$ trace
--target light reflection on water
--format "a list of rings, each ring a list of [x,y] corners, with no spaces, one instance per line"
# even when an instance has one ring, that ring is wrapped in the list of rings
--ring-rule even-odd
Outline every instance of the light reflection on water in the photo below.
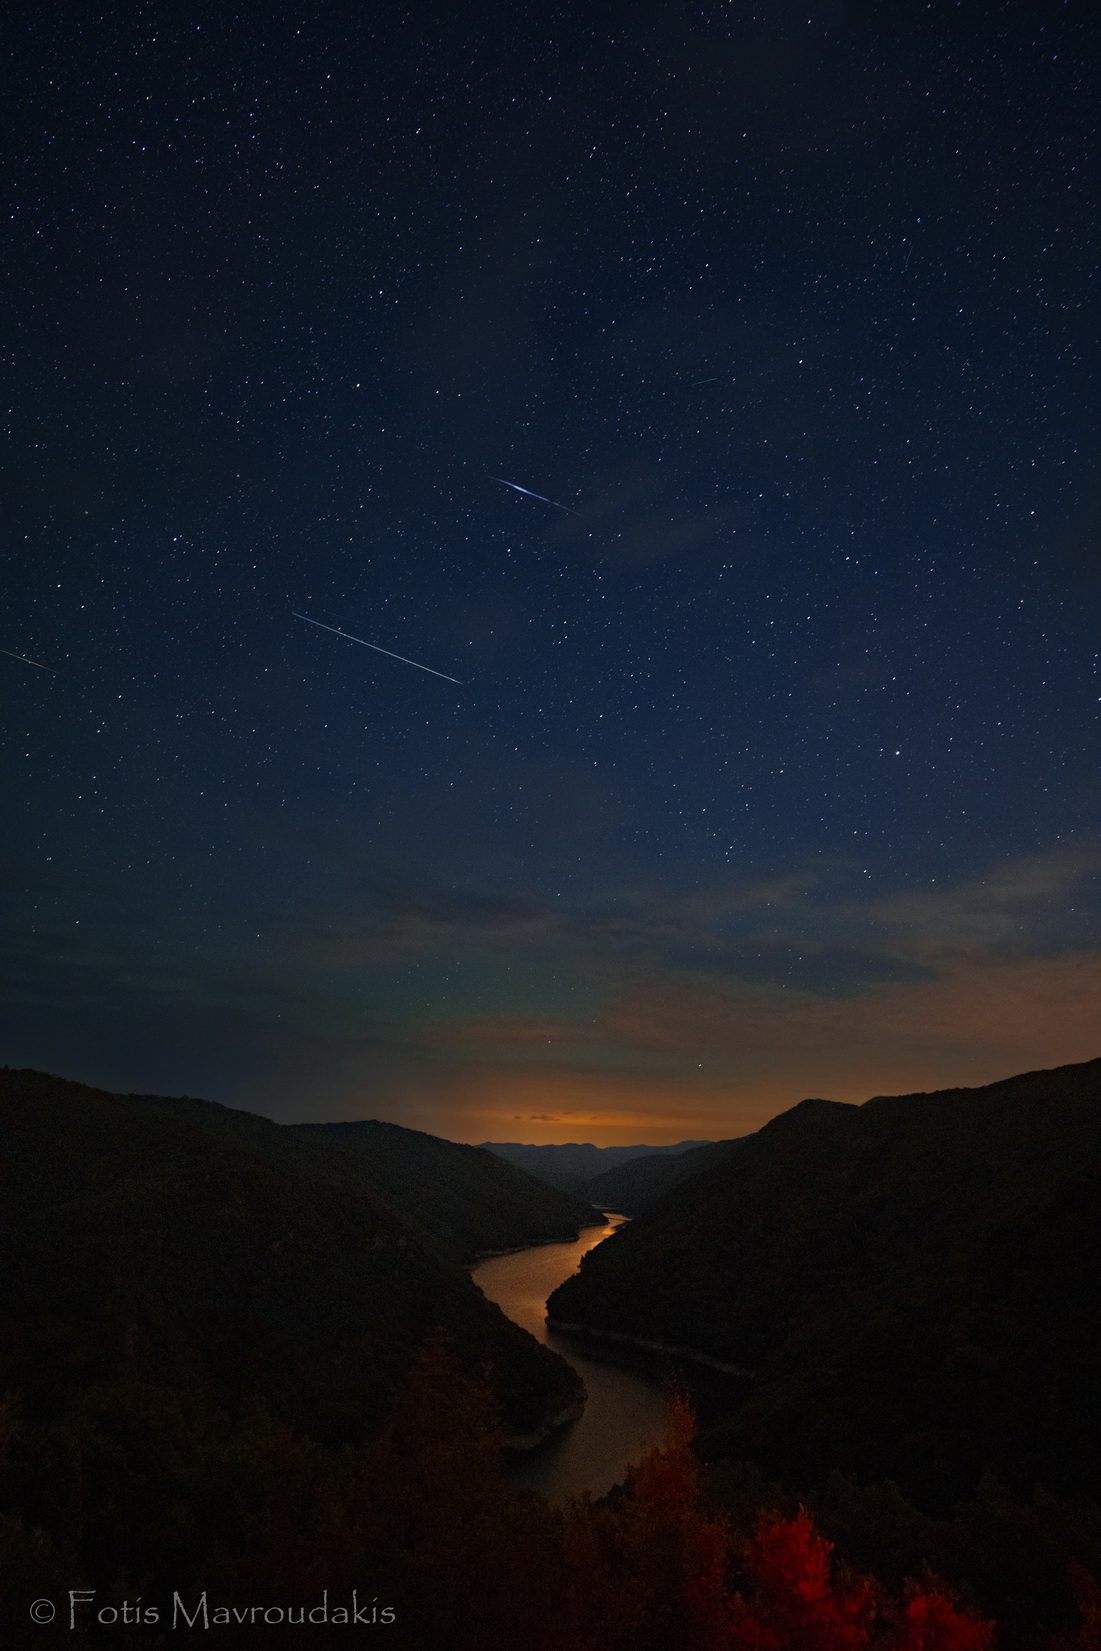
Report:
[[[578,1371],[589,1393],[583,1416],[533,1452],[516,1456],[513,1476],[554,1502],[588,1491],[598,1497],[623,1479],[629,1465],[668,1437],[668,1415],[661,1386],[634,1371],[584,1356],[573,1342],[548,1331],[545,1321],[546,1299],[558,1285],[578,1269],[582,1256],[612,1234],[625,1218],[610,1214],[604,1227],[587,1228],[575,1242],[540,1246],[480,1262],[471,1272],[475,1282],[510,1318],[561,1355]]]

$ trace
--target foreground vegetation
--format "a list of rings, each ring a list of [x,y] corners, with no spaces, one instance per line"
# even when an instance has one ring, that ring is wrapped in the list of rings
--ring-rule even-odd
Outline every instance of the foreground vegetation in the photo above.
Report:
[[[0,1518],[5,1647],[65,1645],[86,1651],[103,1642],[159,1646],[206,1642],[202,1629],[165,1631],[174,1591],[192,1606],[203,1590],[211,1602],[298,1607],[357,1599],[394,1616],[382,1642],[419,1651],[481,1651],[518,1645],[529,1651],[994,1651],[997,1627],[928,1573],[892,1588],[846,1565],[804,1509],[767,1509],[734,1519],[706,1494],[692,1446],[690,1413],[678,1402],[671,1444],[638,1464],[624,1489],[600,1505],[582,1499],[559,1511],[507,1485],[486,1390],[461,1376],[445,1343],[427,1344],[387,1429],[369,1445],[327,1447],[257,1411],[245,1420],[187,1405],[171,1388],[117,1386],[90,1394],[84,1413],[60,1429],[29,1432],[12,1406],[3,1411],[5,1513]],[[63,1597],[70,1587],[95,1589],[97,1601],[137,1601],[159,1610],[159,1621],[97,1629],[86,1612],[77,1631],[41,1629],[26,1620],[28,1600]],[[346,1626],[281,1627],[278,1634],[231,1622],[219,1628],[218,1645],[348,1644]],[[1046,1651],[1097,1651],[1098,1599],[1083,1578],[1079,1619],[1066,1633],[1045,1639]]]

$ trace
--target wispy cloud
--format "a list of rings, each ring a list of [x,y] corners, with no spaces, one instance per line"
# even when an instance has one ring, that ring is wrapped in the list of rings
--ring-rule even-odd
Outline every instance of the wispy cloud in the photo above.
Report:
[[[1101,854],[1092,844],[1062,843],[953,885],[864,892],[861,867],[841,859],[754,876],[731,874],[679,891],[629,887],[613,900],[414,883],[380,874],[346,880],[329,901],[302,901],[264,937],[241,937],[215,960],[163,945],[137,918],[105,940],[103,925],[11,930],[0,939],[0,967],[18,991],[10,1001],[6,1046],[20,1058],[49,1066],[50,1028],[63,1015],[73,1044],[88,1049],[88,1076],[144,1087],[185,1088],[291,1115],[390,1115],[445,1134],[484,1139],[519,1117],[552,1133],[565,1117],[605,1139],[624,1139],[648,1121],[651,1140],[739,1132],[811,1092],[854,1101],[874,1092],[988,1081],[1012,1071],[1092,1057],[1101,1047],[1101,922],[1096,895]],[[129,1025],[132,1062],[98,1067],[107,1022]]]
[[[1101,943],[1101,847],[1091,843],[1067,843],[1043,852],[1006,861],[989,869],[984,875],[953,886],[931,887],[872,902],[867,915],[912,956],[937,957],[957,951],[990,951],[1006,956],[1058,950],[1076,950],[1085,945]]]
[[[744,507],[731,498],[688,511],[667,483],[656,461],[647,473],[640,473],[638,454],[633,453],[620,470],[590,478],[572,516],[549,525],[548,542],[581,551],[625,568],[638,568],[732,544],[738,528],[745,520]]]

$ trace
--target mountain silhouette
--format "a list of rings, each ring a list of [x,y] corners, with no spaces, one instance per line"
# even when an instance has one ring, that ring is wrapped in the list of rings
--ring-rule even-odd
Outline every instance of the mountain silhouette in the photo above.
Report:
[[[578,1379],[565,1362],[527,1336],[484,1297],[456,1261],[500,1240],[565,1236],[587,1213],[485,1155],[428,1137],[369,1126],[345,1148],[342,1135],[280,1126],[261,1117],[193,1099],[114,1095],[36,1072],[0,1070],[0,1262],[7,1284],[0,1307],[0,1391],[18,1390],[31,1410],[61,1411],[98,1382],[148,1380],[236,1405],[263,1403],[272,1414],[322,1440],[360,1439],[378,1430],[427,1337],[445,1335],[462,1369],[490,1372],[506,1430],[527,1435],[578,1400]],[[405,1160],[410,1190],[402,1196],[392,1160]]]
[[[1039,1484],[1064,1494],[1095,1493],[1101,1472],[1101,1060],[971,1088],[873,1099],[861,1106],[806,1100],[743,1139],[721,1161],[673,1189],[586,1258],[547,1304],[552,1322],[687,1349],[750,1373],[713,1402],[707,1447],[713,1454],[757,1460],[792,1483],[815,1483],[835,1468],[899,1482],[926,1507],[948,1507],[990,1471],[1022,1493]]]

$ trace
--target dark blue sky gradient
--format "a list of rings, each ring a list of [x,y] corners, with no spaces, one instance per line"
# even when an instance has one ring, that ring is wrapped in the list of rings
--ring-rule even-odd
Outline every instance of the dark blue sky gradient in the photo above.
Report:
[[[202,1093],[285,1117],[381,1115],[460,1137],[654,1139],[736,1133],[796,1099],[974,1082],[1099,1052],[1097,640],[1101,634],[1097,118],[1101,23],[1087,4],[506,7],[62,5],[19,9],[8,31],[10,416],[2,646],[55,674],[1,656],[7,856],[2,1057],[116,1087]],[[461,680],[461,688],[291,618],[296,610]],[[563,511],[499,485],[496,476],[562,503]]]

